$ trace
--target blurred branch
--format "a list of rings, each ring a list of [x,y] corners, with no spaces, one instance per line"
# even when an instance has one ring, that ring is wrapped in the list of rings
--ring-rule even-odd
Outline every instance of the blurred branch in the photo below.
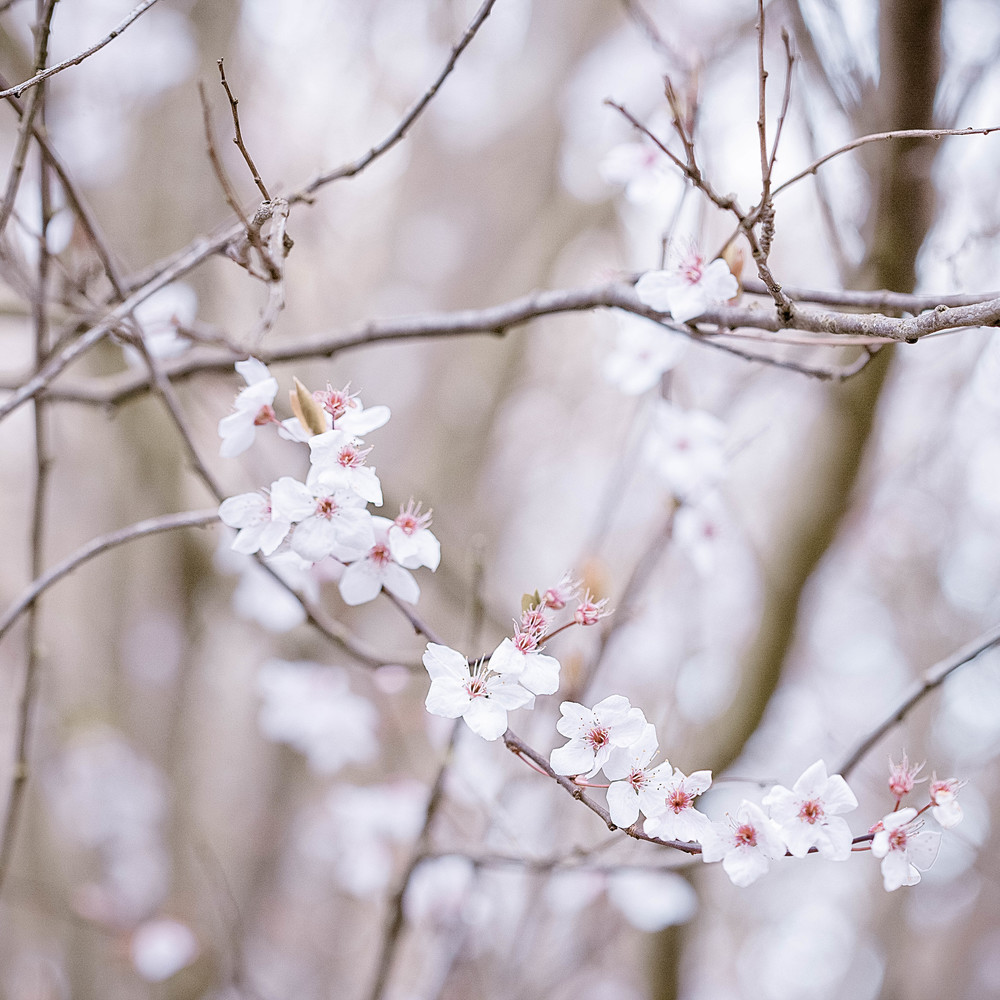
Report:
[[[997,626],[968,643],[953,654],[928,669],[920,686],[909,696],[881,723],[865,736],[837,770],[846,778],[880,739],[895,726],[904,720],[911,710],[928,694],[943,684],[946,679],[960,667],[974,660],[984,652],[1000,644],[1000,626]]]
[[[1000,130],[999,125],[982,128],[948,129],[903,129],[871,134],[857,138],[826,154],[795,175],[776,186],[773,193],[776,195],[816,171],[827,162],[845,153],[870,143],[914,139],[936,139],[953,136],[988,135]]]
[[[108,44],[125,31],[130,25],[155,4],[158,0],[145,0],[137,6],[108,34],[92,46],[73,57],[37,73],[29,79],[19,84],[0,91],[0,98],[20,97],[24,91],[35,86],[43,81],[72,66],[78,65]]]
[[[238,111],[238,100],[234,95],[226,78],[223,59],[218,59],[217,64],[221,79],[221,83],[229,100],[234,126],[235,135],[233,140],[243,157],[251,173],[253,179],[264,200],[271,201],[271,197],[259,174],[256,166],[243,140]]]
[[[356,175],[398,143],[423,112],[454,68],[458,59],[473,39],[491,12],[496,0],[484,0],[458,43],[453,47],[449,58],[436,78],[424,93],[409,109],[395,128],[381,141],[355,160],[318,176],[311,181],[299,192],[290,196],[288,200],[291,204],[306,200],[318,189],[332,181]]]
[[[101,554],[135,539],[180,528],[204,526],[218,521],[218,510],[207,510],[189,511],[158,516],[94,538],[71,555],[34,580],[0,618],[0,641],[9,629],[24,612],[33,605],[40,595],[79,566]]]

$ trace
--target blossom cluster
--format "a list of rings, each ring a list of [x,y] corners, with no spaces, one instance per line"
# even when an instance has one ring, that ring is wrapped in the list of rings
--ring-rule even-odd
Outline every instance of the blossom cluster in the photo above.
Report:
[[[545,641],[553,635],[554,614],[574,601],[578,602],[572,620],[557,630],[574,625],[593,625],[606,614],[606,600],[595,601],[589,592],[580,596],[579,585],[566,576],[556,586],[525,598],[520,619],[515,621],[512,635],[504,638],[491,654],[472,663],[464,654],[441,644],[429,643],[422,659],[432,682],[424,704],[430,713],[447,718],[462,718],[473,732],[487,740],[497,740],[507,729],[507,713],[518,708],[533,708],[536,695],[554,694],[559,688],[560,662],[542,651]]]
[[[294,561],[293,569],[306,570],[318,564],[330,577],[336,577],[343,602],[353,606],[373,600],[384,589],[401,600],[416,604],[420,588],[411,571],[423,566],[435,571],[440,561],[440,545],[430,529],[431,515],[411,500],[394,520],[372,514],[367,505],[382,506],[382,486],[374,468],[366,464],[371,448],[365,446],[363,436],[387,423],[391,413],[385,405],[366,408],[349,388],[309,392],[299,381],[291,395],[293,416],[280,422],[273,408],[279,385],[263,363],[251,357],[235,366],[247,384],[235,400],[233,412],[220,421],[221,456],[238,456],[252,445],[258,427],[275,425],[280,437],[308,445],[310,468],[304,482],[285,474],[270,484],[268,489],[227,498],[220,506],[220,520],[239,531],[231,547],[237,552]]]

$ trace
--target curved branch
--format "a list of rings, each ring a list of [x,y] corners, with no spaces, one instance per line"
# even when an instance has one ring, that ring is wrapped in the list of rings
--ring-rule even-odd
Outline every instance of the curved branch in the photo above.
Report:
[[[903,721],[910,711],[928,694],[940,686],[954,671],[1000,643],[1000,626],[996,626],[964,646],[950,656],[928,669],[920,686],[897,707],[887,718],[864,737],[838,770],[846,778],[849,774],[880,739],[897,724]]]

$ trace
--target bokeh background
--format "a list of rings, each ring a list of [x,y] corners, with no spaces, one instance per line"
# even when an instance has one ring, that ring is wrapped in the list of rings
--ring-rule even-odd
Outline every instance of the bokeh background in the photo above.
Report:
[[[448,749],[450,726],[424,713],[423,641],[386,598],[350,610],[330,583],[314,582],[323,608],[379,654],[377,670],[321,637],[216,526],[141,539],[90,561],[43,595],[33,634],[23,620],[0,641],[0,774],[6,799],[15,771],[17,717],[30,646],[38,658],[26,794],[0,903],[0,998],[564,998],[975,998],[1000,994],[996,813],[1000,656],[991,651],[961,669],[869,753],[850,779],[862,805],[849,819],[858,835],[889,810],[888,757],[927,761],[925,773],[964,779],[964,816],[919,886],[885,894],[875,860],[781,862],[756,886],[737,890],[720,870],[615,833],[502,748],[459,731],[433,825],[420,837],[429,791]],[[855,378],[832,382],[679,341],[677,365],[638,395],[608,377],[630,321],[607,310],[542,318],[505,334],[378,344],[272,368],[285,393],[295,375],[312,388],[346,384],[393,417],[369,438],[391,516],[412,496],[431,506],[444,557],[436,574],[421,570],[418,615],[470,656],[493,650],[519,613],[521,596],[573,572],[617,609],[597,630],[570,630],[547,648],[563,662],[563,697],[628,696],[658,727],[661,749],[679,768],[788,784],[821,756],[833,770],[935,663],[996,624],[1000,609],[1000,350],[990,330],[966,330],[879,352]],[[603,100],[617,99],[664,138],[670,133],[663,74],[696,110],[699,159],[715,188],[752,205],[758,195],[756,7],[748,1],[500,0],[434,101],[403,142],[357,177],[331,183],[291,210],[284,311],[260,334],[267,289],[219,254],[146,306],[146,330],[187,329],[257,355],[387,317],[487,307],[541,288],[584,288],[660,265],[664,252],[695,243],[714,254],[733,226],[666,167],[642,190],[628,189],[601,165],[636,134]],[[218,147],[243,203],[253,209],[257,193],[236,149],[215,62],[224,57],[248,146],[271,193],[285,194],[379,142],[435,77],[478,6],[466,0],[162,0],[101,52],[49,81],[43,123],[129,281],[232,218],[209,160],[196,84],[205,82]],[[780,181],[856,135],[895,128],[997,124],[1000,12],[977,0],[775,0],[766,7],[771,129],[781,108],[785,26],[797,57],[775,177]],[[875,146],[839,158],[779,197],[771,269],[786,286],[982,293],[996,287],[998,139],[983,136]],[[161,402],[148,394],[109,408],[55,397],[45,403],[44,566],[108,531],[163,513],[215,506]],[[0,380],[9,389],[33,369],[32,304],[44,301],[53,337],[74,335],[106,310],[108,290],[56,183],[49,182],[51,271],[43,297],[37,283],[43,178],[33,149],[0,250]],[[727,426],[725,482],[693,506],[704,522],[666,535],[671,493],[641,449],[656,398],[716,415]],[[198,453],[231,496],[304,471],[302,450],[269,434],[239,459],[219,459],[216,428],[243,383],[230,368],[179,380],[176,389]],[[0,606],[10,606],[30,582],[36,451],[33,408],[21,407],[0,425]],[[69,57],[108,33],[130,8],[121,0],[77,0],[55,8],[49,62]],[[10,82],[31,76],[33,3],[21,0],[0,11],[0,69]],[[56,387],[115,385],[135,364],[112,338],[77,362]],[[543,754],[559,743],[557,695],[510,719],[513,729]],[[820,366],[851,365],[859,347],[754,345],[770,356]],[[373,991],[386,922],[417,850],[387,984]],[[701,803],[715,817],[758,787],[722,782]],[[3,162],[13,161],[19,120],[9,107],[0,121]]]

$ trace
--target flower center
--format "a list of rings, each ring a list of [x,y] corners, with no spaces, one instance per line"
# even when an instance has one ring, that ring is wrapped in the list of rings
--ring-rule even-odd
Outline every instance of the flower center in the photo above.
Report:
[[[816,800],[809,800],[802,804],[799,814],[799,818],[805,822],[813,825],[822,821],[824,817],[824,811],[820,802]]]
[[[738,846],[744,846],[755,847],[757,844],[757,832],[754,826],[748,823],[744,823],[737,828],[735,832],[734,839]]]
[[[602,749],[608,745],[610,741],[610,734],[606,727],[594,727],[586,736],[585,741],[596,751]]]
[[[330,519],[338,511],[338,506],[332,497],[328,496],[319,499],[316,507],[315,516]]]
[[[666,800],[667,805],[676,815],[691,806],[693,800],[691,795],[685,791],[682,786],[673,792]]]
[[[265,404],[259,410],[254,420],[255,426],[263,426],[273,422],[277,422],[277,418],[275,412],[270,404]]]
[[[906,850],[907,842],[907,833],[904,827],[900,827],[893,830],[889,835],[889,839],[890,849],[895,850]]]

